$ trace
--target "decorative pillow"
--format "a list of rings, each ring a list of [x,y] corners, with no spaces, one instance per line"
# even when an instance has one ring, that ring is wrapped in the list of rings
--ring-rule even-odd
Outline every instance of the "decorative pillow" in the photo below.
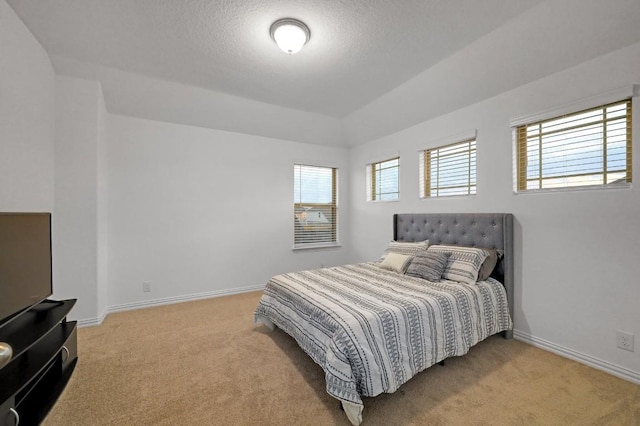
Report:
[[[387,249],[382,255],[378,261],[378,263],[382,262],[389,253],[394,253],[406,255],[412,257],[419,251],[426,250],[430,241],[426,240],[421,242],[405,242],[391,241]]]
[[[392,252],[388,253],[384,260],[380,263],[379,267],[388,270],[396,272],[402,274],[404,274],[408,266],[411,262],[413,258],[410,256]]]
[[[450,254],[447,265],[442,275],[442,278],[468,284],[474,284],[478,279],[478,274],[482,265],[488,254],[485,249],[459,246],[434,245],[429,247],[427,251]]]
[[[439,282],[447,265],[450,254],[448,253],[433,252],[426,250],[417,253],[410,264],[406,272],[406,275],[425,279],[432,282]]]
[[[498,259],[498,254],[495,249],[487,248],[482,249],[487,252],[487,256],[482,265],[479,271],[477,281],[484,281],[490,277],[497,263]]]

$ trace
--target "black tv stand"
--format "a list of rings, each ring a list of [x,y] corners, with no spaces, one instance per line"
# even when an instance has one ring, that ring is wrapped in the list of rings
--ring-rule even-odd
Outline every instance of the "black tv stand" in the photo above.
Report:
[[[66,316],[75,304],[75,299],[61,301],[44,301],[25,312],[6,324],[0,327],[0,341],[9,344],[13,351],[12,360],[0,370],[0,426],[11,425],[37,425],[42,421],[63,391],[73,372],[77,361],[77,322],[67,321]]]

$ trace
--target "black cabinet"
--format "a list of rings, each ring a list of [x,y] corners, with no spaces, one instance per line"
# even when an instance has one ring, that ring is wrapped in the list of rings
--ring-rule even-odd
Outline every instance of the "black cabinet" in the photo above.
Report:
[[[0,328],[0,342],[8,343],[13,349],[12,361],[0,369],[0,426],[29,425],[37,425],[43,420],[65,387],[77,363],[77,322],[65,320],[67,315],[75,303],[75,299],[60,301],[44,301]]]

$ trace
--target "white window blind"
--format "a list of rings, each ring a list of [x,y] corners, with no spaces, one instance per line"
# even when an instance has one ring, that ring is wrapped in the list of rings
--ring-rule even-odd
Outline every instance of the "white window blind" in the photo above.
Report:
[[[298,248],[303,247],[333,245],[337,243],[337,168],[294,164],[294,247]]]
[[[382,200],[380,201],[399,200],[399,157],[367,165],[368,185],[368,190],[367,199],[370,201]]]
[[[523,124],[516,127],[516,143],[517,191],[522,192],[526,191],[578,187],[607,186],[631,184],[632,178],[631,100],[624,100],[532,123]]]
[[[421,198],[476,194],[476,140],[474,138],[459,142],[421,151],[420,160],[421,190]]]

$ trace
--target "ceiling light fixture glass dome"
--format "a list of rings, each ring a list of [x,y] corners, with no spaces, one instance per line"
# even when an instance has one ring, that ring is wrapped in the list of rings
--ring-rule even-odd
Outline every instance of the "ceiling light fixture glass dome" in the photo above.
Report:
[[[270,33],[271,37],[283,52],[287,53],[290,55],[299,52],[302,48],[310,39],[310,29],[302,22],[292,18],[286,18],[275,21],[270,28]]]

